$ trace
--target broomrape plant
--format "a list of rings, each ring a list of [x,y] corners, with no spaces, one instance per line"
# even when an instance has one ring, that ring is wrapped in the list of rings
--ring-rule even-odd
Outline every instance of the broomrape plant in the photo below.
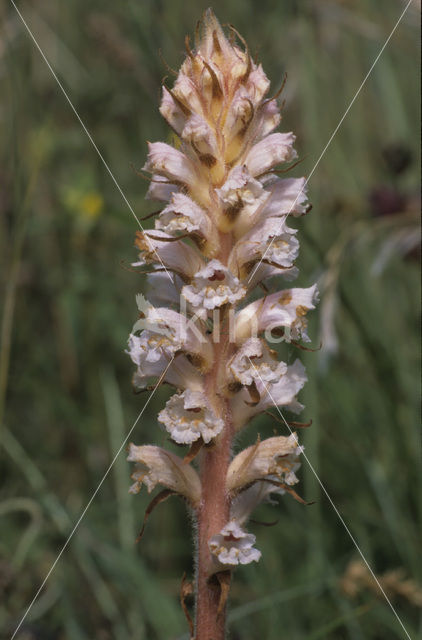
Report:
[[[190,633],[198,640],[222,640],[225,632],[225,609],[232,571],[237,565],[260,561],[261,553],[255,546],[255,536],[245,530],[252,511],[262,502],[272,502],[273,494],[293,493],[301,450],[295,433],[259,441],[234,456],[232,452],[237,435],[253,418],[275,405],[297,412],[303,408],[296,398],[307,378],[300,360],[289,365],[278,361],[270,343],[308,341],[306,315],[316,302],[316,287],[287,289],[266,295],[266,281],[281,274],[288,282],[298,274],[294,262],[300,249],[295,230],[287,226],[288,215],[301,216],[307,212],[305,178],[280,178],[276,166],[296,160],[293,133],[274,132],[281,120],[277,97],[267,98],[270,83],[260,64],[255,64],[241,36],[230,26],[226,35],[210,9],[197,28],[194,50],[186,38],[187,55],[172,89],[164,85],[160,111],[176,135],[177,145],[151,142],[144,170],[152,175],[147,198],[166,203],[155,220],[155,230],[137,233],[136,244],[140,251],[138,266],[150,265],[151,303],[138,296],[140,316],[129,339],[129,353],[137,368],[133,379],[136,389],[146,389],[154,377],[176,389],[157,418],[175,444],[188,447],[184,459],[158,446],[130,444],[128,460],[135,463],[131,493],[137,493],[144,484],[150,493],[158,484],[165,488],[147,508],[146,519],[154,506],[173,493],[182,497],[193,514],[196,535],[195,624]],[[247,299],[258,285],[263,289],[264,296],[247,304]]]

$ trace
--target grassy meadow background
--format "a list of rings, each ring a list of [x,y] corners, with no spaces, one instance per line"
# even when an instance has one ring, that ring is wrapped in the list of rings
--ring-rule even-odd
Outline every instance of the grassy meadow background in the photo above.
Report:
[[[148,397],[131,393],[132,364],[124,352],[128,333],[137,315],[135,294],[144,290],[145,281],[130,270],[136,222],[11,4],[4,2],[0,9],[0,275],[2,291],[0,377],[1,470],[0,503],[0,638],[9,639]],[[303,418],[313,420],[312,427],[300,433],[308,457],[394,605],[412,639],[422,638],[422,561],[420,541],[419,322],[419,5],[414,1],[309,182],[311,215],[293,222],[301,231],[300,286],[319,281],[322,300],[312,319],[310,333],[318,353],[288,351],[287,358],[303,357],[310,379],[300,397],[306,406]],[[169,74],[158,53],[175,69],[182,62],[184,34],[191,33],[209,0],[39,1],[21,0],[18,6],[139,218],[157,206],[143,200],[148,184],[132,171],[145,163],[146,140],[170,140],[169,129],[158,113],[161,78]],[[130,469],[123,450],[16,637],[20,640],[188,640],[187,627],[177,598],[183,571],[192,576],[190,527],[182,502],[171,500],[154,511],[141,544],[134,544],[148,500],[147,494],[128,496]],[[231,640],[391,640],[406,637],[385,600],[361,564],[356,549],[306,461],[300,471],[299,493],[314,504],[306,507],[285,496],[278,507],[260,506],[256,519],[279,522],[273,527],[250,524],[263,555],[261,563],[236,570],[230,609]],[[297,133],[297,149],[303,162],[291,175],[308,175],[406,4],[399,0],[215,0],[213,7],[221,22],[234,24],[263,63],[275,92],[287,70],[283,129]],[[130,437],[136,444],[167,441],[155,418],[170,392],[160,388]],[[252,443],[258,429],[263,437],[284,429],[266,417],[244,432],[242,443]]]

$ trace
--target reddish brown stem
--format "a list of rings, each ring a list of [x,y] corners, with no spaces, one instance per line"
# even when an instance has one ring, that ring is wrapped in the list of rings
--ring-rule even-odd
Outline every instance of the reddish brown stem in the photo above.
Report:
[[[212,404],[219,407],[219,412],[225,423],[224,429],[214,446],[208,450],[203,450],[200,463],[202,491],[201,503],[197,511],[198,534],[197,551],[196,619],[195,632],[195,640],[224,640],[225,632],[226,607],[221,605],[221,587],[214,574],[215,568],[208,544],[211,537],[219,533],[230,518],[230,501],[226,489],[226,476],[231,457],[231,449],[234,432],[229,402],[223,396],[224,392],[219,383],[224,379],[227,361],[231,354],[229,331],[224,331],[224,326],[227,322],[227,314],[220,319],[219,343],[214,344],[214,361],[213,366],[205,381],[206,393]],[[225,264],[231,248],[231,234],[220,234],[221,252],[219,258]]]
[[[202,485],[203,489],[201,504],[198,510],[197,577],[196,618],[196,633],[195,640],[223,640],[225,636],[225,620],[226,616],[225,607],[219,612],[219,607],[221,591],[218,581],[213,576],[213,570],[212,559],[208,545],[209,538],[220,531],[229,519],[229,502],[225,485],[226,475],[230,457],[232,436],[231,419],[227,424],[220,441],[215,448],[203,454],[201,466]]]

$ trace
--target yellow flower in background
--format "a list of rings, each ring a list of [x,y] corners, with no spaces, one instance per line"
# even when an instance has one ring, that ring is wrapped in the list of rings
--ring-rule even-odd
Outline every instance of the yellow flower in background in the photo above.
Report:
[[[97,192],[89,192],[83,196],[80,202],[80,211],[81,217],[86,218],[91,220],[95,220],[101,213],[104,205],[104,201],[101,195]]]
[[[104,199],[98,191],[90,189],[88,185],[75,187],[65,187],[62,193],[62,199],[63,203],[73,217],[74,215],[76,220],[84,226],[93,224],[101,214],[104,208]]]

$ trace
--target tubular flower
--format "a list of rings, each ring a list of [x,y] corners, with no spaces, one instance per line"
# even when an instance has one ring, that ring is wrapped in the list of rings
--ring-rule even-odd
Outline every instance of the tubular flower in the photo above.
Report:
[[[297,443],[296,433],[292,433],[289,437],[280,436],[269,438],[244,450],[235,457],[229,467],[227,475],[227,489],[232,492],[240,489],[256,481],[274,477],[288,485],[292,485],[298,482],[295,472],[300,466],[298,458],[303,449]]]
[[[248,564],[254,561],[259,561],[261,556],[261,552],[253,547],[256,540],[255,535],[246,533],[240,526],[236,520],[230,520],[219,533],[211,537],[209,543],[209,547],[211,552],[216,558],[221,565],[229,565]]]
[[[301,339],[307,342],[311,341],[306,332],[307,325],[306,316],[308,311],[315,308],[315,303],[317,299],[317,289],[315,285],[305,289],[291,289],[278,292],[256,301],[247,306],[236,315],[235,333],[236,341],[241,341],[251,335],[265,331],[269,333],[276,329],[282,329],[286,341]]]
[[[155,308],[151,306],[146,311],[145,318],[138,320],[133,329],[144,329],[139,337],[131,334],[129,341],[131,359],[140,367],[146,362],[158,362],[163,356],[169,360],[178,353],[184,353],[189,355],[202,365],[203,370],[207,369],[211,362],[212,356],[211,346],[203,333],[201,325],[173,310],[165,308]]]
[[[258,338],[249,338],[240,347],[230,361],[228,366],[231,376],[231,383],[237,385],[248,387],[254,383],[271,383],[276,381],[287,372],[287,364],[277,361],[277,356],[275,352],[270,350],[266,342]]]
[[[242,285],[237,277],[223,264],[214,258],[202,269],[195,275],[190,285],[185,285],[182,290],[182,296],[188,301],[201,317],[206,317],[208,311],[227,304],[234,305],[246,295],[246,288]]]
[[[278,503],[271,497],[275,495],[284,495],[286,491],[280,484],[277,477],[268,476],[265,480],[258,480],[239,493],[233,498],[231,506],[231,519],[235,521],[241,525],[245,523],[249,518],[254,509],[263,503],[276,504]]]
[[[134,472],[132,477],[135,481],[130,490],[131,493],[138,493],[142,484],[146,484],[149,494],[159,483],[186,498],[193,504],[197,504],[200,499],[201,489],[200,481],[197,473],[190,465],[186,464],[177,456],[159,447],[150,445],[142,446],[136,446],[130,443],[129,450],[128,460],[136,463]]]
[[[291,268],[298,254],[299,248],[299,244],[294,235],[296,231],[285,226],[284,221],[269,218],[264,222],[257,226],[235,245],[229,263],[233,269],[237,268],[245,279],[257,262],[271,265],[281,270]]]
[[[137,233],[136,245],[140,252],[137,267],[148,266],[152,305],[138,298],[140,316],[130,335],[128,353],[137,367],[133,384],[142,389],[153,380],[166,382],[176,390],[157,417],[175,444],[190,446],[185,458],[192,466],[156,446],[131,447],[129,459],[138,463],[132,492],[145,483],[150,491],[158,482],[188,499],[198,524],[198,583],[197,625],[200,630],[202,609],[214,600],[205,596],[212,574],[260,559],[260,552],[254,548],[255,537],[243,528],[252,510],[261,502],[271,501],[271,494],[292,493],[301,451],[295,434],[259,441],[232,458],[233,437],[253,418],[275,405],[296,412],[303,408],[296,397],[306,381],[305,369],[299,360],[288,365],[279,359],[271,343],[309,341],[306,315],[317,303],[316,284],[307,288],[286,288],[258,299],[250,297],[258,284],[267,292],[276,275],[292,281],[298,272],[295,262],[299,251],[297,232],[287,222],[308,212],[305,178],[280,178],[277,166],[296,160],[293,132],[275,132],[282,119],[276,97],[267,97],[270,84],[260,64],[255,63],[242,39],[232,27],[228,38],[211,11],[207,11],[193,47],[186,41],[187,54],[172,88],[164,86],[160,110],[178,139],[175,147],[161,142],[150,143],[144,170],[150,173],[151,184],[146,197],[164,203],[155,220],[155,228]],[[214,630],[211,636],[219,640],[222,634]],[[216,610],[210,619],[220,620]]]
[[[220,418],[218,418],[213,410],[209,405],[208,399],[204,393],[197,391],[193,391],[189,388],[180,394],[174,394],[168,401],[164,410],[159,413],[158,420],[163,423],[174,441],[179,444],[190,444],[202,437],[204,442],[208,443],[220,433],[224,427],[224,421]]]

